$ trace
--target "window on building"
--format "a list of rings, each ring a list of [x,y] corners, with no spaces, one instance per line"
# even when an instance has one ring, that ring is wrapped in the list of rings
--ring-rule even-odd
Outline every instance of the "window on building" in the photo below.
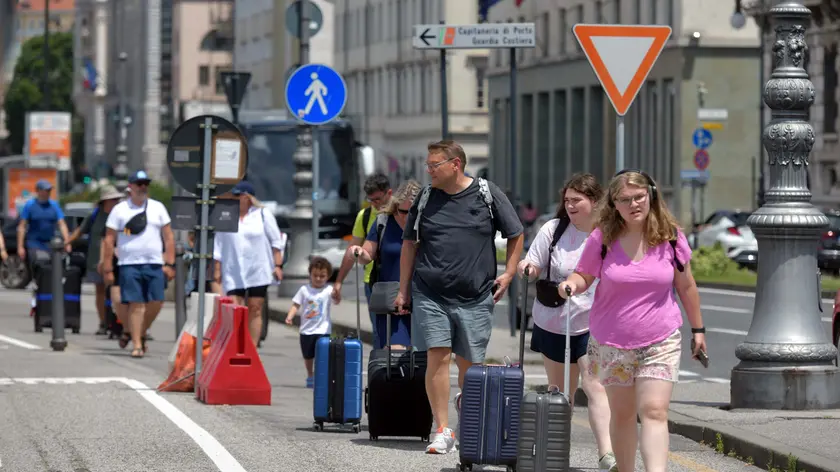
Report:
[[[596,23],[606,23],[605,19],[603,15],[603,2],[600,0],[596,0],[594,4],[595,6],[595,19]]]
[[[551,39],[550,30],[550,16],[549,12],[544,12],[541,17],[541,23],[537,33],[542,36],[539,46],[542,52],[542,56],[545,57],[549,56],[550,50]]]
[[[476,79],[476,89],[477,93],[476,100],[476,104],[477,108],[483,108],[485,105],[485,71],[483,67],[476,67],[475,71]]]
[[[198,81],[200,86],[208,86],[210,83],[210,70],[209,66],[205,65],[200,65],[198,73]]]
[[[217,66],[215,76],[215,90],[217,94],[225,94],[224,82],[222,79],[222,72],[229,71],[231,67],[227,66]]]
[[[585,18],[584,9],[584,5],[578,5],[576,8],[576,24],[584,23]],[[582,51],[579,41],[575,41],[576,48],[578,52]]]
[[[823,123],[823,133],[837,133],[838,104],[837,95],[838,81],[837,62],[838,50],[837,43],[824,48],[823,73],[824,82]]]
[[[665,16],[665,23],[673,28],[675,23],[674,14],[674,6],[672,1],[668,0],[664,2]]]
[[[566,52],[566,40],[568,33],[566,13],[566,9],[560,9],[559,12],[558,19],[559,27],[558,31],[559,47],[559,53],[562,57]]]
[[[658,11],[658,0],[651,0],[651,19],[653,24],[659,24]]]
[[[200,50],[205,51],[223,51],[232,52],[234,47],[234,42],[233,38],[222,34],[217,30],[212,30],[205,35],[200,44]]]
[[[586,118],[586,111],[585,88],[581,87],[572,89],[571,112],[571,153],[570,157],[571,165],[571,173],[586,172],[585,140]]]
[[[568,130],[567,131],[568,122],[567,115],[568,109],[567,94],[565,90],[559,90],[554,92],[553,127],[552,132],[554,136],[552,156],[568,156],[567,142]],[[558,188],[562,187],[566,178],[566,159],[555,159],[552,179],[553,187]]]
[[[641,24],[642,22],[642,9],[641,0],[635,0],[634,5],[634,23],[637,24]]]
[[[613,17],[615,24],[621,24],[621,0],[613,0]]]

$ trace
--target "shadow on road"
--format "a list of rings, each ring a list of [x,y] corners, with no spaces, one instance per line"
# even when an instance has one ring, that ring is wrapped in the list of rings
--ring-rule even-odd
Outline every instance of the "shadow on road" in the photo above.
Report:
[[[403,438],[404,439],[397,438],[374,441],[367,438],[357,438],[351,440],[352,443],[363,446],[369,446],[387,449],[406,451],[423,452],[428,443],[419,439]]]

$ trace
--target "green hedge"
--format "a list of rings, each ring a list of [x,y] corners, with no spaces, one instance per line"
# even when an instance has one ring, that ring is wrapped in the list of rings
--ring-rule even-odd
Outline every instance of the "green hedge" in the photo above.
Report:
[[[59,198],[62,206],[68,203],[88,202],[93,203],[98,203],[101,187],[95,189],[89,188],[81,192],[65,195]],[[156,182],[152,182],[149,188],[149,194],[151,198],[162,202],[168,208],[170,209],[173,193],[169,187]]]

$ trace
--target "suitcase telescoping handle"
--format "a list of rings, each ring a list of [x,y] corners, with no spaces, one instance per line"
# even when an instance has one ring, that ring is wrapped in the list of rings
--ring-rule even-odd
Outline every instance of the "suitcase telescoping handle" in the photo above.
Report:
[[[571,360],[570,337],[570,321],[572,313],[571,312],[571,302],[569,299],[571,296],[571,289],[569,286],[565,286],[565,291],[567,295],[567,303],[566,301],[567,310],[565,324],[565,347],[564,358],[565,362],[564,371],[564,394],[571,405],[570,390],[570,368]]]
[[[392,313],[387,313],[386,318],[386,340],[385,340],[387,352],[387,361],[386,379],[390,381],[391,377],[392,359],[391,333],[392,325]],[[409,380],[413,380],[415,375],[415,362],[413,346],[408,346],[409,358]]]
[[[524,370],[524,360],[525,342],[527,323],[527,305],[528,301],[527,299],[529,283],[530,267],[526,267],[524,271],[524,281],[523,298],[521,306],[520,325],[519,361],[520,369]]]
[[[360,287],[363,282],[363,279],[361,275],[361,266],[359,261],[359,257],[360,253],[358,249],[354,251],[356,270],[356,289],[357,295],[356,299],[357,323],[357,330],[356,335],[357,339],[361,340],[361,336],[360,334],[361,330],[360,323],[361,318],[360,301],[361,294],[360,293]]]

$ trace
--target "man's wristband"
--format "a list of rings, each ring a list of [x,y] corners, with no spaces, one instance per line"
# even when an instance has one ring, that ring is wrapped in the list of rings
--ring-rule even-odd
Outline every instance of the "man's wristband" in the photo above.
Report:
[[[692,335],[693,334],[705,334],[706,331],[704,326],[699,328],[691,328]]]

